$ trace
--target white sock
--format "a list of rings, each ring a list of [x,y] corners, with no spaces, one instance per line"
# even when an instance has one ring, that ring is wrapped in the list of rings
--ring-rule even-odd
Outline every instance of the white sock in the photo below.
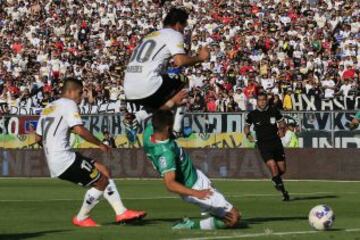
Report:
[[[104,192],[92,187],[86,193],[84,199],[83,204],[78,214],[77,215],[77,219],[81,221],[89,217],[89,215],[90,211],[94,208],[99,201]]]
[[[104,192],[104,198],[107,200],[114,210],[117,216],[123,213],[127,210],[123,204],[121,198],[114,181],[111,179],[109,179],[109,183]]]
[[[173,129],[175,132],[181,132],[182,128],[182,124],[185,112],[185,107],[183,106],[181,106],[177,108],[176,111],[174,122]]]

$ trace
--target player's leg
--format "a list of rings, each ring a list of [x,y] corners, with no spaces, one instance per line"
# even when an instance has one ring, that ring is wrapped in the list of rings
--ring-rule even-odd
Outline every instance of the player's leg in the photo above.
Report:
[[[166,87],[169,89],[169,95],[168,95],[164,98],[165,102],[160,108],[161,109],[170,109],[170,110],[176,107],[174,121],[173,130],[177,136],[182,135],[187,135],[185,134],[179,134],[183,132],[182,129],[182,124],[185,114],[185,105],[178,106],[174,106],[174,104],[178,102],[180,98],[181,99],[185,102],[184,98],[187,94],[185,89],[184,89],[188,83],[188,78],[182,74],[179,74],[172,77],[170,77],[167,75],[163,76],[163,81],[169,82],[167,83],[170,84]]]
[[[281,173],[275,160],[273,159],[271,159],[266,161],[266,164],[271,173],[272,179],[273,185],[274,183],[275,188],[283,194],[284,200],[288,200],[287,197],[287,192],[284,185],[281,175]]]
[[[286,172],[286,161],[278,161],[277,164],[279,172],[279,173],[281,176],[285,174]]]
[[[152,113],[158,110],[175,110],[174,128],[173,128],[176,133],[182,132],[182,122],[184,117],[185,107],[181,106],[177,107],[179,100],[183,100],[186,95],[187,95],[187,91],[184,89],[188,83],[188,79],[184,75],[180,74],[169,75],[165,74],[166,75],[162,75],[163,80],[162,84],[158,90],[152,95],[148,97],[143,99],[133,100],[128,100],[129,103],[134,104],[138,106],[143,106],[143,110],[148,113]],[[132,119],[134,119],[136,114],[136,119],[140,124],[139,117],[144,118],[142,115],[138,116],[137,112],[132,112]]]
[[[283,196],[283,200],[288,200],[288,195],[283,183],[281,175],[282,175],[277,164],[276,160],[278,160],[279,156],[278,157],[276,146],[272,145],[259,145],[259,150],[262,157],[265,163],[271,174],[272,179],[271,179],[276,189],[281,192]]]
[[[288,191],[286,191],[285,186],[282,179],[282,175],[285,174],[286,170],[286,165],[284,149],[282,145],[283,144],[277,144],[277,145],[274,149],[274,159],[276,163],[278,170],[278,177],[281,181],[282,185],[281,191],[283,195],[283,200],[285,201],[289,201],[290,199],[290,197]]]
[[[205,210],[212,216],[201,220],[195,220],[185,219],[184,222],[178,224],[174,226],[174,229],[197,229],[208,230],[217,229],[232,228],[237,226],[239,222],[241,217],[239,211],[231,204],[227,201],[223,195],[214,188],[211,187],[211,182],[201,171],[197,171],[198,175],[197,183],[192,188],[198,190],[211,188],[213,190],[213,194],[207,199],[199,199],[192,197],[185,197],[183,198],[186,202],[194,204],[200,207],[200,209]]]
[[[65,172],[61,174],[58,178],[64,180],[87,187],[91,186],[85,194],[83,203],[80,210],[77,215],[73,219],[73,224],[83,227],[94,227],[98,225],[89,216],[91,211],[97,204],[103,195],[105,189],[108,184],[108,178],[96,169],[94,162],[90,159],[85,157],[78,153],[76,153],[76,157],[74,162]]]
[[[120,193],[119,193],[114,180],[111,177],[110,172],[106,166],[99,162],[95,162],[95,166],[102,174],[108,178],[108,183],[105,187],[103,196],[108,202],[112,207],[116,215],[115,219],[117,223],[118,222],[122,222],[129,221],[137,219],[140,219],[146,216],[146,213],[143,211],[136,211],[127,209],[124,205],[121,199]]]
[[[82,227],[92,227],[99,226],[90,217],[90,213],[94,207],[98,204],[100,200],[103,195],[105,189],[108,184],[108,180],[106,176],[100,174],[100,177],[96,182],[92,183],[92,187],[86,191],[84,198],[83,203],[78,213],[73,219],[73,224]]]

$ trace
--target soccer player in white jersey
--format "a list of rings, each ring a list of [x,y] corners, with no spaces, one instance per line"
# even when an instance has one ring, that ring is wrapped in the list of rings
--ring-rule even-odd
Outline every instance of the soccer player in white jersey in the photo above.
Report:
[[[71,78],[65,80],[62,92],[62,98],[51,103],[42,111],[36,131],[36,141],[42,144],[46,157],[51,176],[90,188],[86,193],[82,206],[79,212],[73,219],[73,224],[82,227],[95,227],[99,225],[88,215],[99,201],[101,197],[105,198],[115,211],[115,222],[124,222],[142,218],[147,214],[142,211],[135,211],[126,209],[117,190],[115,183],[110,177],[108,169],[101,163],[92,159],[85,157],[78,153],[71,150],[69,140],[70,132],[76,133],[89,142],[98,146],[102,151],[106,152],[111,149],[105,145],[89,132],[83,125],[79,112],[77,104],[80,104],[83,88],[82,82]]]
[[[163,21],[164,28],[146,35],[134,50],[127,67],[125,75],[124,85],[125,95],[128,102],[143,106],[146,111],[151,113],[157,110],[169,110],[179,105],[175,116],[174,129],[175,132],[180,132],[183,115],[183,101],[188,92],[184,89],[187,83],[187,78],[180,74],[167,74],[169,60],[172,58],[176,67],[191,66],[209,59],[210,54],[207,47],[202,47],[199,51],[197,56],[191,56],[187,55],[184,49],[184,38],[183,34],[184,30],[187,25],[188,14],[184,9],[176,8],[172,8]]]

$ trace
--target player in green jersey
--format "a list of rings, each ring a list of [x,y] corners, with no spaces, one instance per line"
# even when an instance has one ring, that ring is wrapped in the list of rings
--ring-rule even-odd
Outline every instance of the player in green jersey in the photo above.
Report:
[[[190,157],[177,143],[172,137],[172,128],[174,120],[174,114],[170,111],[160,110],[153,115],[152,122],[148,124],[144,132],[144,149],[148,157],[159,174],[163,177],[166,188],[171,192],[179,194],[185,201],[199,206],[201,210],[210,213],[211,217],[201,220],[193,221],[189,219],[185,219],[180,223],[176,224],[173,229],[217,229],[235,227],[239,222],[240,218],[240,214],[238,210],[224,198],[224,196],[213,187],[210,180],[199,170],[195,168]]]
[[[360,120],[360,111],[358,111],[355,115],[351,122],[348,124],[346,125],[351,129],[349,130],[353,130],[357,128],[358,128]]]

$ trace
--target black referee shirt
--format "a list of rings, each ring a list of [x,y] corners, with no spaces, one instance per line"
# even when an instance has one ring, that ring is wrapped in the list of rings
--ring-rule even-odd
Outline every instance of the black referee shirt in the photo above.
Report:
[[[280,139],[277,133],[278,131],[277,123],[283,120],[284,119],[282,115],[278,109],[271,107],[267,106],[264,110],[257,109],[252,111],[247,115],[246,120],[245,119],[247,125],[254,125],[254,129],[256,133],[256,137],[258,142],[262,143],[273,140],[280,140]]]

